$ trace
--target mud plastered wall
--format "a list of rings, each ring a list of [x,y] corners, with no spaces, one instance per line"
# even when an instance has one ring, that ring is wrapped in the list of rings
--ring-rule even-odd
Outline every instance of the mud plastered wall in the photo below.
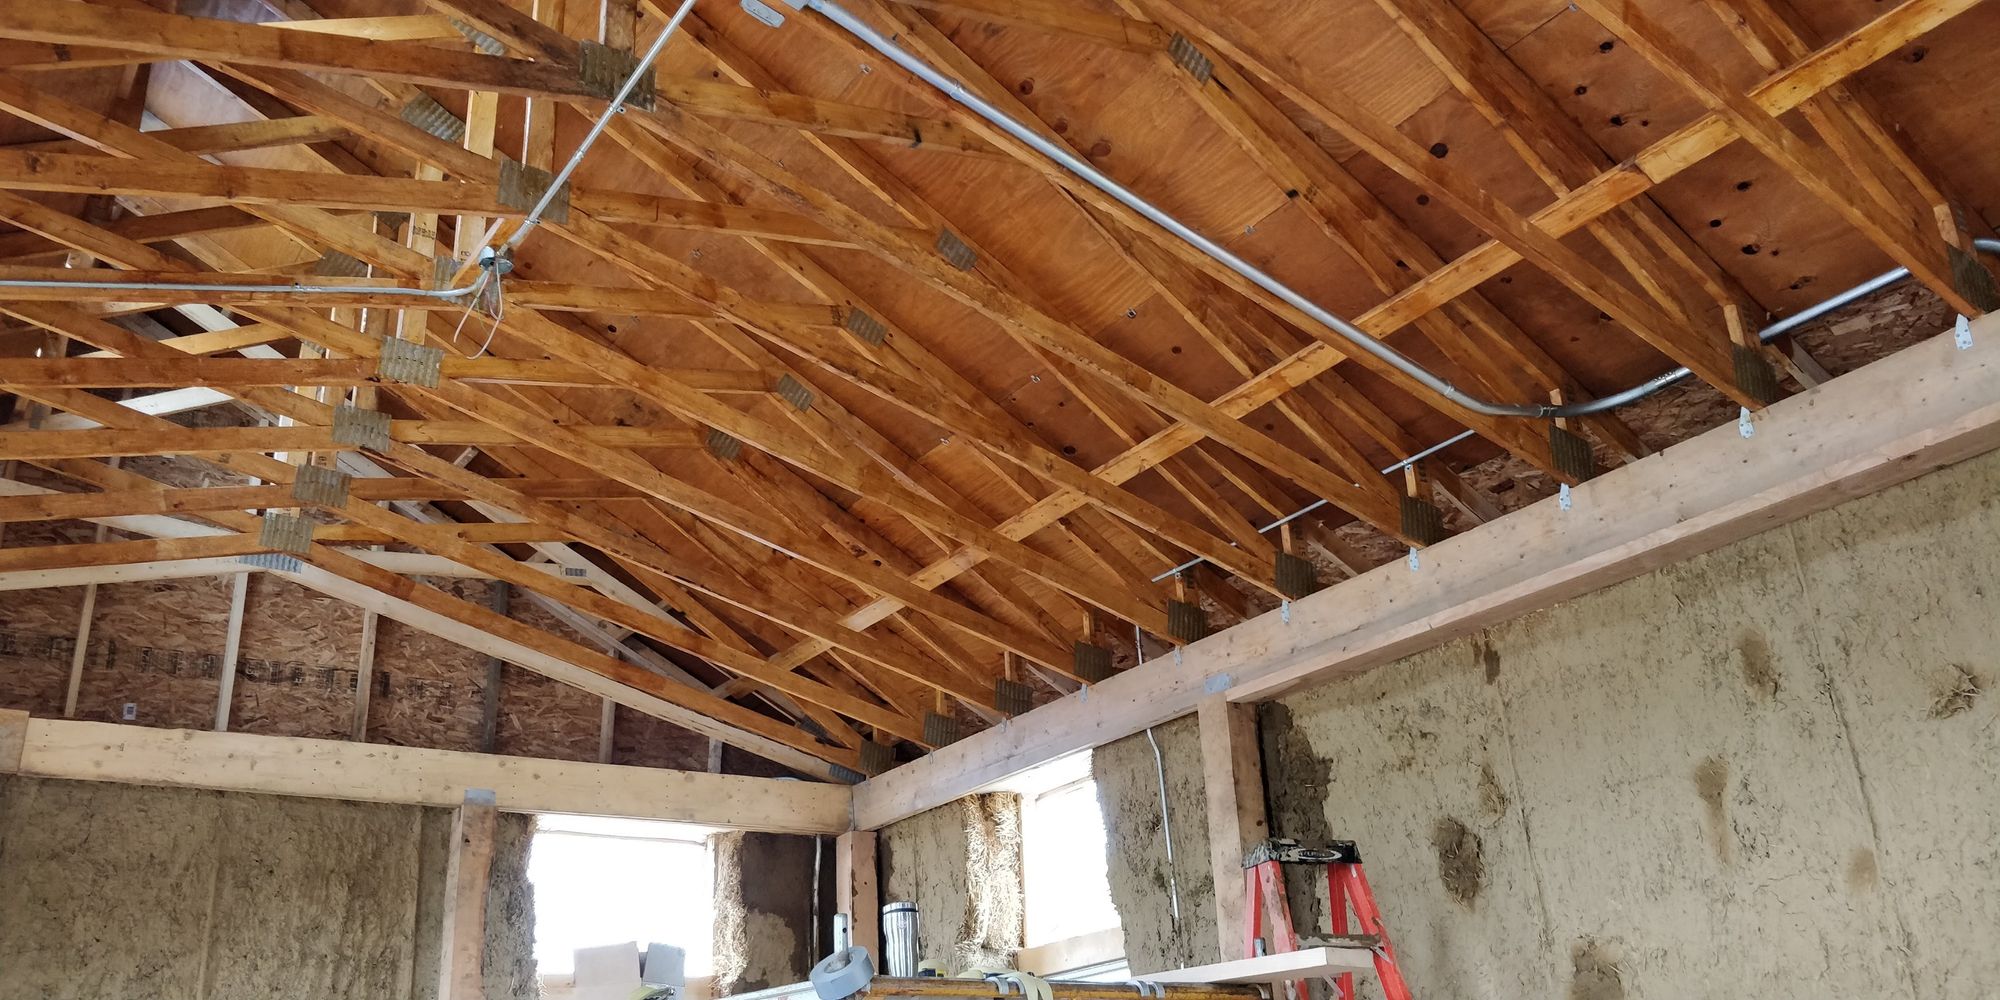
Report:
[[[711,841],[715,862],[715,966],[714,995],[722,996],[803,981],[819,958],[830,951],[830,927],[833,845],[830,838],[732,832],[715,835]]]
[[[2000,456],[1987,456],[1346,681],[1326,684],[1263,707],[1261,725],[1273,830],[1283,836],[1357,839],[1407,972],[1420,994],[1471,997],[1567,996],[1584,1000],[1734,995],[1987,997],[2000,974],[1991,932],[2000,917],[2000,707],[1990,692],[2000,677],[1991,637],[2000,608]],[[1150,886],[1164,877],[1152,759],[1142,734],[1099,752],[1114,886]],[[1158,730],[1167,754],[1184,916],[1213,905],[1187,866],[1207,850],[1199,798],[1175,789],[1194,772],[1195,730],[1181,723]],[[1161,942],[1163,892],[1119,892],[1132,964],[1141,970],[1185,960]],[[1312,926],[1324,920],[1324,886],[1293,879],[1294,916]]]
[[[939,963],[948,974],[970,969],[1011,968],[1022,941],[1023,917],[1020,796],[1004,792],[966,797],[884,828],[878,838],[881,901],[916,902],[919,910],[919,960]]]
[[[436,996],[437,960],[451,821],[449,810],[9,777],[0,780],[0,911],[0,1000],[137,997],[171,1000],[258,1000],[278,996],[307,996],[329,1000],[430,1000]],[[532,951],[533,911],[525,869],[533,823],[528,817],[501,815],[487,904],[486,993],[489,1000],[531,1000],[538,995]]]

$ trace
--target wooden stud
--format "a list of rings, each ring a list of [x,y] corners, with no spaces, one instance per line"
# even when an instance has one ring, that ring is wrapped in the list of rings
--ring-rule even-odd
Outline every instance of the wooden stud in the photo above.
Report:
[[[218,674],[218,691],[213,722],[213,731],[224,732],[229,728],[235,683],[240,656],[242,632],[245,617],[249,574],[241,573],[232,576],[229,605],[225,627],[224,650]]]
[[[1219,960],[1252,957],[1240,954],[1246,914],[1244,894],[1238,890],[1243,880],[1243,861],[1249,849],[1269,837],[1255,704],[1233,704],[1218,694],[1202,701],[1197,711],[1203,773],[1203,786],[1209,836],[1209,861],[1216,890],[1213,895]]]
[[[485,1000],[484,962],[486,947],[486,900],[494,849],[497,818],[496,797],[491,790],[467,789],[453,819],[450,850],[444,884],[444,900],[437,994],[438,1000]]]

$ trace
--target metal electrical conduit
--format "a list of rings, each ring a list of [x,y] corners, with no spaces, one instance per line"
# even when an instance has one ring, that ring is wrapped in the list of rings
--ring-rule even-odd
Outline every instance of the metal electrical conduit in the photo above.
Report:
[[[652,68],[696,1],[684,0],[654,42],[637,63],[600,116],[511,237],[498,247],[486,243],[474,256],[481,270],[466,287],[427,289],[357,285],[291,283],[283,285],[132,282],[86,280],[46,280],[0,279],[0,288],[68,288],[120,291],[226,292],[245,293],[281,291],[309,294],[369,294],[405,297],[415,300],[457,302],[479,293],[489,281],[497,281],[512,268],[511,254],[544,219],[544,215],[616,115],[623,113],[632,94],[647,71]]]
[[[1391,365],[1438,394],[1474,412],[1494,416],[1552,419],[1590,416],[1628,405],[1691,375],[1684,366],[1615,394],[1566,405],[1495,403],[1466,394],[1441,377],[1239,257],[973,93],[960,82],[919,59],[831,0],[784,0],[793,7],[818,11],[830,22],[1019,141],[1233,271],[1295,307],[1358,348]],[[1910,278],[1909,270],[1898,268],[1760,331],[1760,341],[1767,342],[1810,321]],[[1381,470],[1389,475],[1476,434],[1469,430]],[[1257,530],[1270,531],[1330,502],[1324,499]],[[1153,578],[1157,582],[1206,561],[1197,558]],[[1978,250],[2000,255],[2000,240],[1977,240]]]

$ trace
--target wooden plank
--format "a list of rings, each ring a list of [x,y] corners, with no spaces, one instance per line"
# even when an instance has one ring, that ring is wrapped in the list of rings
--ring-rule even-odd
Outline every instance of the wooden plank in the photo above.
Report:
[[[803,834],[838,834],[848,830],[849,788],[830,784],[348,742],[193,730],[173,730],[35,717],[29,721],[19,773],[40,777],[447,807],[457,804],[468,786],[495,789],[501,811],[520,813],[566,813],[664,820],[727,828]]]
[[[498,657],[487,657],[483,689],[479,745],[482,752],[495,754],[498,740],[499,705],[506,663]],[[511,586],[503,581],[497,581],[490,585],[489,607],[495,614],[506,616],[510,614]]]
[[[1256,705],[1232,703],[1218,694],[1201,701],[1197,711],[1203,771],[1210,865],[1213,877],[1218,955],[1225,960],[1240,956],[1247,914],[1242,890],[1245,853],[1270,836],[1258,739]]]
[[[357,742],[366,742],[368,731],[374,683],[373,678],[379,632],[380,615],[372,611],[364,611],[357,660],[351,738]]]
[[[879,963],[882,957],[880,935],[880,903],[878,883],[877,834],[872,831],[851,831],[838,835],[835,846],[836,913],[847,916],[850,944],[866,948]]]
[[[1141,980],[1169,984],[1272,984],[1275,990],[1283,982],[1300,979],[1312,980],[1352,971],[1373,972],[1373,952],[1364,947],[1316,947],[1290,952],[1172,970],[1145,973],[1138,976]]]
[[[444,886],[444,902],[439,951],[438,1000],[485,1000],[486,903],[495,844],[497,812],[495,791],[488,789],[466,789],[454,816]]]
[[[224,650],[218,676],[219,684],[213,727],[216,732],[226,732],[229,728],[235,682],[240,653],[245,614],[249,574],[237,574],[232,577],[230,597],[225,627]]]
[[[1573,510],[1547,500],[1426,550],[1420,573],[1398,562],[1293,603],[1289,623],[1272,613],[1183,649],[1180,663],[1159,660],[1091,687],[1088,702],[1069,696],[865,782],[856,791],[857,828],[872,829],[945,802],[1064,753],[1109,742],[1192,711],[1217,686],[1238,703],[1272,698],[1326,678],[1358,672],[1717,547],[2000,447],[2000,318],[1975,320],[1975,347],[1959,352],[1948,333],[1924,342],[1760,413],[1749,441],[1732,424],[1710,431],[1647,461],[1620,468],[1572,490]],[[1880,401],[1892,398],[1900,405],[1885,411]]]

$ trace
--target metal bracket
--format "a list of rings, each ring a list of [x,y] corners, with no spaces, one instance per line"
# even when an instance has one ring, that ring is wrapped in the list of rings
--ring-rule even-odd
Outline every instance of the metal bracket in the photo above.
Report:
[[[240,563],[262,569],[293,573],[300,572],[303,568],[303,562],[296,556],[279,553],[254,553],[238,557]]]
[[[743,446],[742,441],[717,428],[710,428],[705,443],[709,451],[722,461],[731,461],[740,456]]]
[[[311,273],[316,277],[341,278],[362,278],[368,275],[370,265],[352,256],[338,251],[328,251],[312,266]]]
[[[1589,440],[1551,422],[1549,430],[1549,438],[1552,460],[1556,470],[1579,481],[1586,481],[1596,476],[1598,470]]]
[[[1768,405],[1783,397],[1776,373],[1760,348],[1738,344],[1733,346],[1733,360],[1735,380],[1739,388],[1757,402]]]
[[[1287,599],[1301,599],[1321,589],[1312,562],[1293,554],[1281,551],[1276,553],[1274,564],[1274,578],[1277,589]]]
[[[333,507],[343,507],[348,499],[351,477],[334,469],[313,465],[304,465],[299,468],[293,484],[292,497],[304,503]]]
[[[1113,675],[1111,651],[1107,648],[1079,640],[1073,644],[1073,666],[1076,676],[1090,684],[1100,683]]]
[[[739,0],[740,7],[753,18],[771,28],[779,28],[784,24],[785,18],[783,13],[759,0]]]
[[[971,270],[977,265],[978,259],[975,251],[949,228],[940,230],[935,247],[944,260],[958,270],[965,271]]]
[[[1000,678],[995,681],[995,703],[1000,712],[1011,717],[1023,714],[1030,710],[1032,706],[1030,690],[1026,684],[1016,681]]]
[[[377,360],[377,375],[383,380],[434,388],[439,385],[444,351],[440,348],[427,347],[412,341],[388,337],[383,339],[380,354]]]
[[[584,40],[580,45],[579,78],[589,93],[607,100],[614,99],[625,82],[639,68],[639,60],[632,52]],[[656,88],[654,68],[648,67],[626,99],[625,105],[651,111],[656,106]]]
[[[1172,62],[1189,73],[1199,83],[1206,84],[1211,79],[1213,72],[1213,62],[1195,46],[1193,42],[1180,33],[1174,33],[1166,51]]]
[[[887,329],[883,323],[864,310],[849,307],[843,322],[844,328],[861,340],[873,346],[881,346],[886,339]]]
[[[334,407],[331,429],[332,440],[337,444],[349,445],[376,452],[386,452],[390,445],[390,419],[388,414],[347,404],[341,404]]]
[[[1740,408],[1737,426],[1740,436],[1746,439],[1752,438],[1755,433],[1755,429],[1752,418],[1752,411],[1747,408]]]
[[[1199,641],[1209,635],[1210,627],[1206,614],[1199,605],[1170,599],[1166,606],[1169,635],[1188,643]]]
[[[866,775],[838,764],[828,764],[829,775],[834,781],[847,784],[858,784],[866,779]]]
[[[776,393],[800,411],[807,411],[811,409],[816,397],[812,390],[787,373],[780,378],[776,388]]]
[[[478,51],[486,55],[503,56],[507,54],[507,46],[498,39],[463,21],[453,18],[448,20],[452,27],[469,40]]]
[[[300,516],[278,513],[267,513],[262,520],[259,541],[265,547],[296,555],[304,555],[310,551],[314,522]]]
[[[924,742],[934,747],[941,747],[958,741],[962,736],[962,729],[958,720],[933,712],[926,712],[923,722],[923,734]]]
[[[497,198],[503,205],[525,212],[532,211],[549,189],[555,178],[550,172],[509,159],[501,159]],[[543,211],[543,219],[559,224],[567,222],[569,218],[570,200],[570,186],[566,181]]]
[[[1413,546],[1409,548],[1406,562],[1408,569],[1412,572],[1418,572],[1421,568],[1421,562],[1418,548]]]
[[[863,740],[860,749],[860,762],[862,771],[870,775],[883,773],[891,768],[894,763],[893,752],[890,747],[871,740]]]
[[[1979,309],[1987,312],[2000,311],[2000,286],[1996,286],[1994,277],[1976,257],[1957,246],[1947,244],[1947,250],[1954,286],[1963,297]]]
[[[1573,506],[1571,487],[1567,482],[1559,484],[1558,504],[1560,510],[1566,512],[1571,510]]]
[[[466,123],[431,97],[420,93],[401,109],[400,118],[439,139],[457,145],[463,143],[466,130]]]
[[[1974,345],[1974,341],[1970,319],[1963,315],[1956,317],[1954,333],[1954,341],[1956,348],[1962,351],[1970,350]]]
[[[1403,496],[1400,505],[1400,526],[1404,536],[1424,546],[1436,544],[1444,540],[1446,535],[1441,512],[1437,506],[1419,498]]]

